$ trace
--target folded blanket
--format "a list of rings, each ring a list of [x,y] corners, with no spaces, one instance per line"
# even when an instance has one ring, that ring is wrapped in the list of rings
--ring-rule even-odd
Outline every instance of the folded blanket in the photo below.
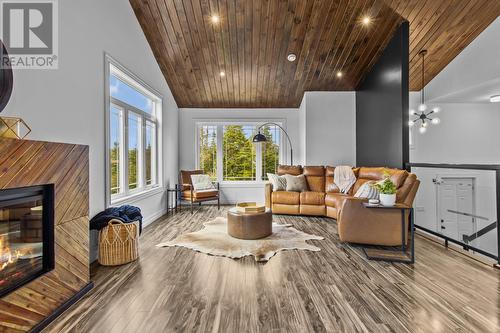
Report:
[[[334,170],[334,182],[339,188],[341,193],[348,193],[349,191],[356,181],[356,178],[353,171],[351,166],[337,166]]]
[[[117,219],[125,223],[131,223],[139,220],[139,228],[142,233],[142,219],[143,219],[140,208],[133,206],[128,205],[124,205],[119,207],[111,207],[107,209],[93,217],[90,221],[90,230],[99,230],[107,226],[109,221],[113,219]]]

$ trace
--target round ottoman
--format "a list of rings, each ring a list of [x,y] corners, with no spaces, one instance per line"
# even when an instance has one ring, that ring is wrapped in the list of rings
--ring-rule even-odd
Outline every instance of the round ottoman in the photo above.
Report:
[[[271,210],[268,209],[264,212],[260,212],[244,213],[239,211],[235,208],[232,208],[228,211],[227,216],[228,234],[233,237],[241,239],[250,240],[258,239],[266,237],[272,234],[272,215]]]

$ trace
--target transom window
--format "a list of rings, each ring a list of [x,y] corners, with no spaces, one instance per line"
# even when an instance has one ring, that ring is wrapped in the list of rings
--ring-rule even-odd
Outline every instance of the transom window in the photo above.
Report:
[[[280,162],[281,156],[281,135],[279,127],[274,125],[266,125],[260,130],[269,140],[264,144],[253,144],[252,140],[260,125],[264,123],[243,122],[230,122],[228,123],[197,123],[197,167],[201,169],[215,181],[224,182],[251,182],[267,180],[267,173],[275,173]]]
[[[109,101],[107,153],[108,157],[108,187],[111,203],[115,202],[154,188],[159,187],[159,160],[158,137],[161,114],[161,98],[137,79],[134,79],[132,74],[109,61],[108,90]]]

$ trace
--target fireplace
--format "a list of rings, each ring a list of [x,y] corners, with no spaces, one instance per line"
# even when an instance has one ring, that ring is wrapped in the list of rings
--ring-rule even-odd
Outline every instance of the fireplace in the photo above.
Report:
[[[0,297],[18,288],[54,268],[54,185],[43,185],[28,187],[0,190]]]

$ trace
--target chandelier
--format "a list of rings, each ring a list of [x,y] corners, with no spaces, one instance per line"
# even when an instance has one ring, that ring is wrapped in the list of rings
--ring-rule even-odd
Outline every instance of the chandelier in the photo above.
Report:
[[[418,112],[414,110],[409,111],[410,115],[418,118],[409,121],[409,126],[419,125],[419,132],[423,134],[426,132],[429,123],[436,125],[440,123],[440,119],[437,117],[431,118],[431,114],[432,115],[440,111],[440,107],[434,107],[428,111],[428,107],[425,103],[425,84],[424,80],[425,66],[425,55],[427,54],[427,50],[423,50],[418,53],[422,58],[422,83],[421,98],[421,102],[418,107]]]

